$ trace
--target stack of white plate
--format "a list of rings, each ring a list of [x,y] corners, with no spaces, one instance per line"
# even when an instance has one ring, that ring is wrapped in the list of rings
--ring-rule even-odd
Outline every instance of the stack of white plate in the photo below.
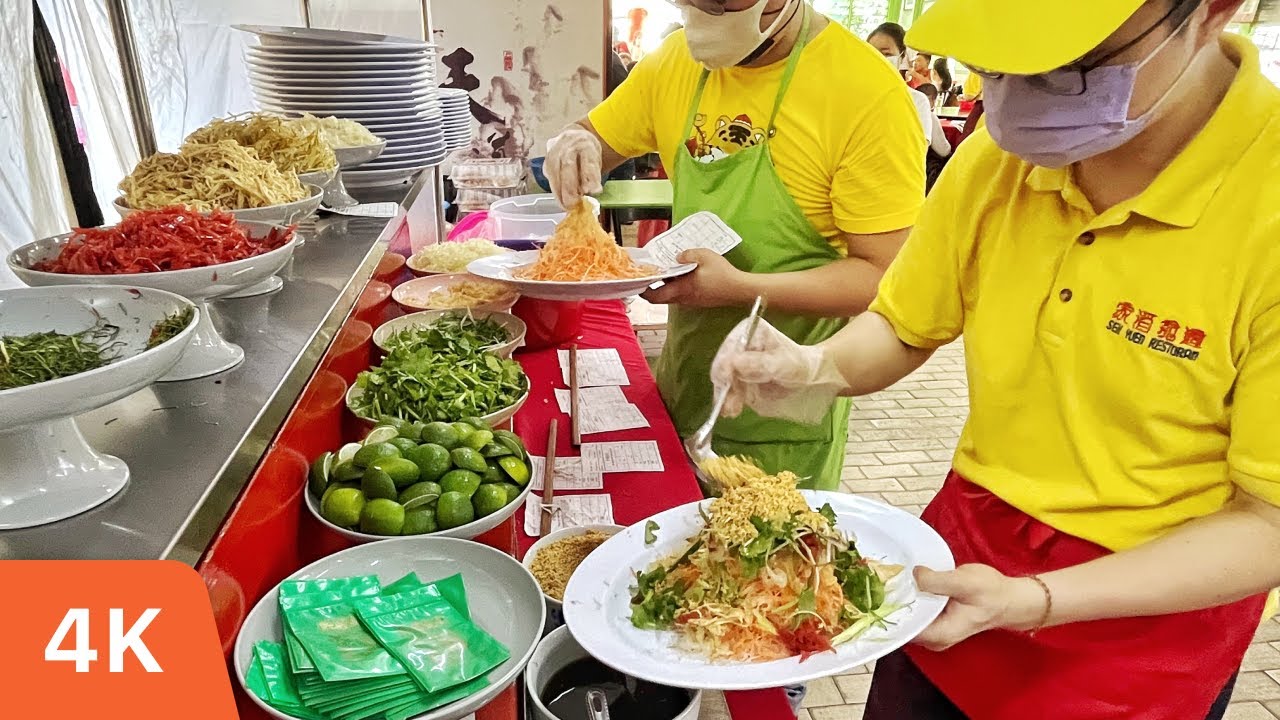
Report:
[[[466,146],[470,143],[472,135],[472,117],[470,109],[470,96],[465,90],[445,88],[439,88],[438,93],[438,100],[443,111],[444,138],[447,150],[452,150]]]
[[[306,112],[322,116],[336,116],[357,121],[388,143],[386,149],[374,160],[341,174],[347,187],[387,186],[407,182],[423,169],[440,163],[446,155],[445,122],[435,84],[435,46],[413,39],[353,32],[290,27],[239,25],[235,28],[257,35],[260,44],[246,51],[249,79],[258,102],[264,110],[296,115]]]

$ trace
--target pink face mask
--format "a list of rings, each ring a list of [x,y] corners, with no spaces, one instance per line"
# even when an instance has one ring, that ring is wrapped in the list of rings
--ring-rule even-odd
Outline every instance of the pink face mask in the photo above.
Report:
[[[984,77],[983,88],[984,113],[990,134],[999,147],[1037,166],[1059,168],[1115,149],[1130,141],[1148,127],[1192,63],[1188,63],[1163,96],[1146,112],[1135,118],[1127,117],[1139,70],[1179,34],[1176,30],[1142,61],[1128,64],[1097,66],[1083,73],[1078,68],[1064,68],[1033,76],[1003,75]]]

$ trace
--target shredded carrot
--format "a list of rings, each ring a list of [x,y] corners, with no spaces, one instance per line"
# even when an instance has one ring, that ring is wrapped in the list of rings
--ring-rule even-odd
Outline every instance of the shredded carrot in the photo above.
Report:
[[[515,271],[517,278],[540,281],[573,282],[642,278],[656,274],[656,268],[635,263],[624,249],[615,244],[593,216],[589,203],[584,199],[568,213],[540,253],[536,262]]]

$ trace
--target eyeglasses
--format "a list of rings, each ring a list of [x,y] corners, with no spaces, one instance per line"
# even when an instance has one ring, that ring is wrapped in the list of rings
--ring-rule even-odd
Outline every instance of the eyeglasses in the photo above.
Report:
[[[1087,73],[1106,64],[1111,60],[1133,47],[1149,36],[1165,23],[1183,6],[1185,2],[1175,2],[1166,14],[1148,28],[1128,42],[1096,59],[1085,63],[1082,58],[1049,72],[1035,75],[1025,76],[1025,81],[1031,86],[1059,96],[1081,96],[1088,90]],[[992,72],[965,65],[972,72],[985,79],[1001,79],[1006,73]]]

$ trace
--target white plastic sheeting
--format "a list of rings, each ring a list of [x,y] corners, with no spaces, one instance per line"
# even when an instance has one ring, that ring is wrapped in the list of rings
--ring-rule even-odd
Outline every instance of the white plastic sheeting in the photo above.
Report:
[[[243,49],[253,43],[252,36],[231,28],[233,24],[303,25],[301,0],[130,0],[129,5],[139,60],[142,68],[159,149],[166,152],[176,149],[186,135],[215,117],[251,110],[255,107],[243,59]]]
[[[111,32],[105,0],[38,0],[38,4],[58,48],[60,58],[67,69],[76,92],[85,137],[84,142],[97,201],[108,224],[118,219],[111,202],[118,196],[117,183],[136,165],[139,155],[114,38]]]
[[[70,208],[52,129],[35,69],[33,50],[33,12],[31,3],[5,1],[0,12],[0,77],[5,78],[0,84],[0,254],[7,255],[10,250],[29,241],[64,231],[71,224]],[[22,286],[0,261],[0,287],[17,287]]]

